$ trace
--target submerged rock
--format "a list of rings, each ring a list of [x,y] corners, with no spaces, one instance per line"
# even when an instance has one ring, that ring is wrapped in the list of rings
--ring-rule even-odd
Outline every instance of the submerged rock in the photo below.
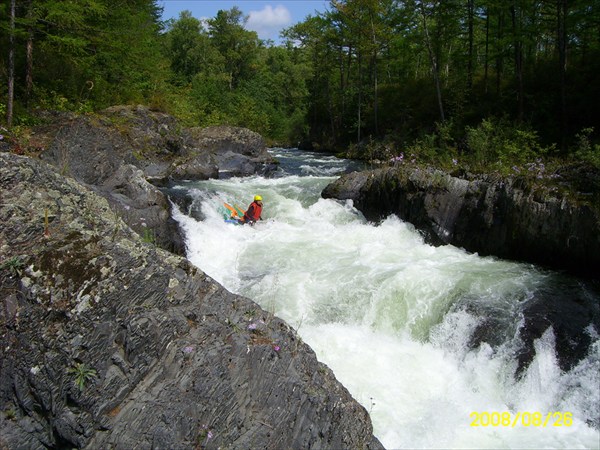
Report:
[[[144,241],[114,213],[106,200],[72,179],[63,177],[37,160],[0,152],[0,298],[1,370],[0,387],[0,448],[14,448],[383,448],[373,435],[369,416],[287,324],[246,298],[229,293],[186,260]],[[128,172],[101,180],[118,185]]]
[[[321,195],[326,198],[351,199],[368,220],[379,220],[394,213],[423,232],[434,245],[452,244],[483,255],[493,255],[504,258],[530,262],[589,276],[596,277],[600,268],[600,207],[597,203],[598,192],[587,192],[578,197],[567,191],[561,191],[557,186],[529,185],[524,179],[487,176],[459,178],[439,170],[404,167],[390,167],[345,175],[328,186]]]

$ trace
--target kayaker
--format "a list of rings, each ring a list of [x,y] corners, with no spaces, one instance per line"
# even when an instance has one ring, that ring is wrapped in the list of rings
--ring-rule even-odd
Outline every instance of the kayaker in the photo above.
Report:
[[[255,195],[254,200],[248,207],[246,212],[243,217],[243,222],[253,225],[259,220],[262,220],[261,214],[262,214],[263,203],[261,195]]]

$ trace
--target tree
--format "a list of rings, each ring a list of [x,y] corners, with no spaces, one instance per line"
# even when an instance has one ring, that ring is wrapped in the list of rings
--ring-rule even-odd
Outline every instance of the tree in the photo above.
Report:
[[[18,120],[24,106],[58,109],[91,110],[122,102],[151,103],[185,118],[186,123],[200,125],[223,123],[252,126],[276,140],[310,140],[324,148],[341,149],[350,143],[382,138],[395,139],[404,147],[425,136],[431,142],[465,142],[466,131],[486,121],[507,126],[513,121],[532,128],[548,143],[558,141],[565,150],[576,135],[600,122],[600,114],[594,99],[600,97],[600,5],[591,0],[541,2],[528,0],[332,0],[329,9],[291,27],[285,32],[286,46],[260,41],[255,33],[244,29],[246,19],[238,8],[222,10],[204,24],[187,12],[168,22],[164,34],[156,0],[78,0],[11,0],[0,3],[0,47],[7,50],[0,54],[3,85],[0,108],[7,106],[7,119]]]
[[[562,139],[560,143],[563,150],[565,149],[566,144],[567,122],[567,95],[566,91],[567,53],[567,30],[566,19],[568,15],[568,6],[566,0],[557,0],[556,10],[557,16],[557,46],[559,57],[560,89],[560,122]]]
[[[436,90],[437,100],[441,121],[444,122],[445,118],[442,96],[441,87],[439,67],[439,60],[433,49],[433,44],[430,36],[428,22],[429,11],[427,11],[425,3],[421,0],[419,3],[419,8],[422,20],[424,37],[431,64],[431,69],[434,80]]]
[[[342,60],[331,58],[335,47],[338,51],[337,55],[341,54],[339,47],[343,45],[340,41],[339,31],[332,26],[332,18],[328,15],[308,16],[305,21],[295,25],[284,32],[288,45],[305,63],[307,78],[306,84],[309,93],[306,107],[307,113],[306,120],[309,128],[308,135],[308,140],[318,142],[327,147],[335,146],[336,140],[339,136],[342,119],[340,114],[344,109],[343,100],[337,103],[344,96],[338,95],[337,101],[334,97],[335,87],[333,80],[338,68],[340,75],[344,73]],[[341,82],[343,86],[343,74]]]
[[[248,76],[252,66],[253,59],[255,58],[259,42],[256,32],[247,31],[242,27],[246,20],[243,16],[239,8],[234,7],[229,11],[220,10],[215,18],[208,20],[209,32],[213,43],[224,59],[225,70],[230,78],[230,90],[237,86],[240,80],[244,77]]]
[[[160,28],[160,11],[153,0],[134,0],[116,3],[109,0],[28,0],[18,4],[12,35],[15,71],[16,97],[27,105],[33,99],[42,107],[64,108],[95,102],[99,105],[113,104],[131,98],[141,99],[150,94],[152,82],[162,72],[159,52],[158,35]]]
[[[201,71],[203,67],[203,60],[202,56],[203,44],[203,28],[201,22],[197,19],[193,17],[190,11],[182,11],[177,21],[170,21],[167,35],[168,39],[168,53],[173,71],[186,82],[191,81],[192,77]]]
[[[472,89],[473,81],[474,59],[474,14],[475,16],[474,7],[474,0],[467,0],[467,15],[468,37],[468,52],[467,75],[467,87],[469,91]]]
[[[8,70],[8,82],[7,105],[7,123],[8,127],[12,127],[13,117],[14,87],[14,69],[15,37],[14,39],[15,31],[15,26],[16,4],[15,0],[11,0],[10,5],[10,17],[9,40]]]
[[[523,16],[520,0],[514,0],[510,7],[512,24],[514,59],[514,65],[517,84],[517,92],[518,114],[517,114],[519,122],[523,122],[524,112],[524,95],[523,72],[524,57],[523,54],[523,32],[522,28]]]

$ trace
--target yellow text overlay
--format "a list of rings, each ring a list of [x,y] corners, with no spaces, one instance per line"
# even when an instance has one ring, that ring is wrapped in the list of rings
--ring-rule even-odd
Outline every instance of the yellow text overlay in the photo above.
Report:
[[[472,420],[470,424],[471,427],[514,427],[519,426],[530,427],[570,427],[573,423],[572,412],[550,412],[546,413],[536,412],[518,412],[514,413],[506,412],[491,412],[485,411],[483,412],[472,412],[469,416]]]

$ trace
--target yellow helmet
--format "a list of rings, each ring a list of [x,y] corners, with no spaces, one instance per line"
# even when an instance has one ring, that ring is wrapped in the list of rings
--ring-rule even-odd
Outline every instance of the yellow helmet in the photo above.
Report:
[[[254,201],[262,201],[262,196],[258,195],[255,195],[254,197]]]

